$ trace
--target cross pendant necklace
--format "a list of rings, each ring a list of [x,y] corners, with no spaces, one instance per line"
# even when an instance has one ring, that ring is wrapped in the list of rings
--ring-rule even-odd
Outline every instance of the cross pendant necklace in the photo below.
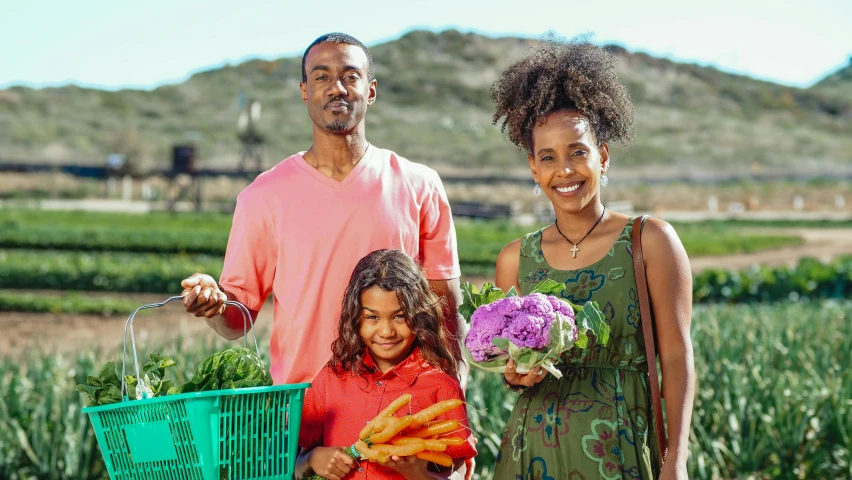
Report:
[[[559,234],[567,241],[572,244],[571,253],[572,251],[573,258],[577,258],[577,253],[580,249],[578,245],[594,230],[601,221],[606,211],[606,206],[604,205],[602,213],[595,224],[591,228],[577,243],[573,242],[564,235],[559,228],[557,219],[554,224]]]

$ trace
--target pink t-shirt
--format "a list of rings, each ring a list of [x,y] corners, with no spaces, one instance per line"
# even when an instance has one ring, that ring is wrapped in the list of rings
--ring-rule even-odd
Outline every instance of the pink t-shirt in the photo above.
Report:
[[[356,263],[368,253],[381,248],[395,248],[406,252],[424,268],[427,278],[437,280],[460,277],[455,231],[448,201],[440,179],[434,170],[407,160],[390,151],[370,146],[362,159],[341,183],[329,178],[305,162],[301,153],[291,156],[261,175],[238,196],[220,283],[223,288],[252,310],[259,311],[270,293],[274,293],[274,322],[270,338],[271,371],[275,384],[310,382],[330,359],[332,342],[336,337],[344,292]]]

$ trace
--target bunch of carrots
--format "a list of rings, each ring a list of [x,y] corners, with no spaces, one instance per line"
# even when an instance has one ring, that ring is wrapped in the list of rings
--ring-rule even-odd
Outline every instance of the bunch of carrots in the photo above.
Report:
[[[353,447],[363,457],[369,460],[384,463],[392,456],[406,456],[415,455],[421,459],[447,467],[453,464],[453,457],[445,452],[449,449],[464,444],[464,438],[447,435],[458,430],[459,424],[457,420],[434,421],[435,418],[461,405],[463,400],[457,399],[441,401],[415,414],[396,417],[395,413],[411,401],[412,395],[403,394],[382,411],[361,430],[358,440]]]
[[[396,412],[409,403],[412,398],[411,394],[403,394],[382,411],[361,430],[358,441],[344,451],[354,458],[362,458],[383,464],[392,456],[413,456],[446,467],[452,466],[454,461],[451,455],[454,448],[464,444],[465,438],[449,435],[459,429],[458,420],[434,421],[436,417],[464,403],[459,399],[447,400],[439,402],[415,414],[396,417]],[[315,476],[311,479],[319,479],[323,477]]]

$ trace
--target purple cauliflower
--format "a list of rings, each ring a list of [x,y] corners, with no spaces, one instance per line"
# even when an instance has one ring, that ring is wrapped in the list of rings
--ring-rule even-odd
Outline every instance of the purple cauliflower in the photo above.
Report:
[[[555,297],[536,293],[521,297],[507,297],[482,306],[476,309],[471,318],[471,327],[464,343],[473,359],[480,362],[488,360],[489,357],[506,353],[492,344],[493,338],[506,338],[519,348],[545,349],[550,342],[550,330],[557,318],[561,321],[569,322],[574,331],[574,337],[576,341],[577,331],[574,321],[574,310],[569,304]]]

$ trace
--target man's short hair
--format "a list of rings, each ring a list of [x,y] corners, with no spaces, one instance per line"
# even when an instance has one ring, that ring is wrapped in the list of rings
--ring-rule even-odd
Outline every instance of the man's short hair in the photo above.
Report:
[[[305,51],[302,58],[302,81],[307,82],[306,62],[306,58],[310,50],[315,46],[322,43],[332,42],[358,46],[364,51],[367,57],[369,66],[368,77],[371,82],[374,78],[374,66],[372,57],[366,46],[359,40],[347,34],[336,32],[321,35],[309,45]]]

